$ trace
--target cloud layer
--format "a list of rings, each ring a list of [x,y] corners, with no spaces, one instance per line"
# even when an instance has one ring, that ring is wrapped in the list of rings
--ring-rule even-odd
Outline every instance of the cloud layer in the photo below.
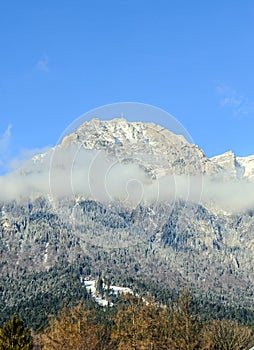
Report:
[[[54,199],[58,199],[65,196],[76,199],[80,197],[104,201],[120,200],[126,204],[134,206],[141,202],[146,203],[161,201],[168,201],[172,202],[180,198],[185,201],[192,201],[206,204],[211,203],[221,209],[229,211],[240,211],[254,208],[254,183],[250,183],[244,180],[239,181],[216,179],[206,176],[202,176],[170,175],[159,178],[154,178],[140,165],[129,160],[125,162],[120,162],[101,151],[93,151],[71,147],[64,150],[58,148],[49,151],[42,156],[38,156],[24,163],[22,167],[7,175],[0,177],[0,201],[18,200],[29,195],[31,199],[42,194]]]

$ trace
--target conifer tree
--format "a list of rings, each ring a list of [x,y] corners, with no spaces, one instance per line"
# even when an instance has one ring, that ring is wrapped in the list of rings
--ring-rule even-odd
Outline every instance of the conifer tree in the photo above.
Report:
[[[210,344],[204,338],[203,334],[204,328],[202,324],[199,320],[198,315],[194,312],[193,307],[193,301],[189,291],[186,289],[180,295],[175,305],[171,308],[172,318],[172,338],[174,345],[174,349],[179,350],[201,350],[210,349]]]
[[[14,314],[10,320],[4,324],[3,328],[1,329],[0,330],[0,350],[32,350],[33,348],[33,341],[29,330],[25,328],[25,327],[22,320],[15,314]]]
[[[96,283],[96,291],[102,298],[104,293],[103,283],[103,279],[100,277],[99,277]]]

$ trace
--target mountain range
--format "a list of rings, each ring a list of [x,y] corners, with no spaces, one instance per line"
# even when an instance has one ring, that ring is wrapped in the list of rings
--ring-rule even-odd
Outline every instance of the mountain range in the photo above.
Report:
[[[197,296],[228,305],[251,308],[253,303],[254,272],[253,268],[254,248],[254,156],[238,157],[231,151],[209,159],[198,146],[154,123],[130,122],[124,119],[113,119],[109,121],[94,119],[84,123],[73,133],[64,137],[59,144],[46,152],[38,155],[27,161],[18,169],[0,179],[1,190],[0,199],[0,226],[1,306],[6,308],[28,298],[26,293],[13,297],[7,280],[17,281],[22,290],[20,276],[28,276],[28,280],[35,280],[39,275],[64,266],[74,266],[77,270],[92,276],[103,275],[113,279],[127,278],[173,289],[189,286]],[[34,289],[29,297],[35,299],[48,291],[49,286],[43,287],[34,285]]]

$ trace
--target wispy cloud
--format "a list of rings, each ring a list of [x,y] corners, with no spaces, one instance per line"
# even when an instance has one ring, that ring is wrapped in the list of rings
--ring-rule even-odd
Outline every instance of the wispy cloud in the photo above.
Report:
[[[36,64],[37,71],[38,70],[46,73],[49,72],[49,60],[48,55],[44,54],[46,55],[44,55],[40,58]]]
[[[34,156],[43,154],[49,150],[50,148],[51,147],[47,146],[42,148],[26,149],[22,149],[18,155],[10,160],[9,159],[8,166],[8,170],[11,171],[12,171],[23,166],[24,163],[28,160],[34,157]]]
[[[11,135],[12,124],[9,124],[3,135],[0,136],[0,170],[5,168],[6,162],[8,158],[9,150],[9,146]]]
[[[222,107],[226,107],[231,109],[232,110],[234,114],[241,115],[245,115],[254,114],[254,102],[249,100],[249,98],[239,92],[231,87],[225,84],[221,83],[217,85],[216,90],[218,94],[220,97],[220,103]]]
[[[0,134],[0,175],[14,170],[23,166],[24,163],[28,160],[39,154],[43,154],[48,151],[50,147],[49,146],[41,148],[28,149],[24,149],[20,150],[18,154],[15,157],[11,156],[10,148],[11,134],[12,124],[9,124],[7,128],[1,136]]]
[[[0,138],[0,155],[3,152],[5,152],[7,147],[8,147],[11,135],[11,132],[12,124],[9,124],[3,135]]]

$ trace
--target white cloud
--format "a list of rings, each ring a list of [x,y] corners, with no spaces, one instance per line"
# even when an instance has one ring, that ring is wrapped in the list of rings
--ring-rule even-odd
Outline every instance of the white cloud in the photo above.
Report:
[[[222,107],[226,107],[230,108],[233,112],[234,113],[238,115],[245,115],[254,114],[254,102],[250,101],[247,97],[241,94],[236,90],[229,86],[225,84],[218,84],[216,88],[218,95],[219,93],[220,99],[220,103]]]
[[[38,148],[32,149],[25,149],[21,150],[19,154],[15,157],[11,157],[10,150],[10,146],[11,134],[12,124],[9,124],[7,128],[4,133],[0,136],[0,174],[3,173],[15,170],[16,169],[22,167],[23,164],[29,159],[30,159],[36,155],[39,154],[45,153],[49,148],[49,147]]]
[[[37,71],[38,70],[44,72],[49,72],[49,60],[48,55],[44,54],[46,55],[44,55],[40,58],[36,64]]]
[[[2,136],[0,136],[0,168],[5,168],[5,167],[9,152],[9,145],[11,136],[11,132],[12,124],[9,124],[7,128]]]
[[[0,154],[2,151],[6,151],[7,146],[8,148],[10,138],[11,136],[11,132],[12,124],[9,124],[3,135],[0,138]]]
[[[130,160],[123,163],[108,157],[103,151],[88,150],[73,146],[68,148],[61,149],[57,148],[48,150],[43,156],[39,156],[25,162],[22,167],[0,178],[0,200],[17,200],[24,197],[33,197],[39,195],[46,195],[56,199],[64,197],[77,198],[81,196],[85,198],[94,199],[100,201],[108,201],[117,200],[135,206],[140,202],[149,203],[169,201],[173,202],[178,198],[204,204],[212,202],[218,208],[232,212],[237,212],[254,207],[254,182],[248,182],[244,180],[238,181],[231,180],[227,181],[212,178],[208,176],[200,177],[196,176],[192,177],[185,175],[169,175],[158,178],[153,178],[141,167],[136,163]]]
[[[8,163],[8,169],[10,170],[14,170],[21,167],[27,160],[39,154],[42,154],[48,151],[49,147],[49,146],[48,147],[29,149],[25,149],[21,150],[20,154],[16,157],[12,158]]]

